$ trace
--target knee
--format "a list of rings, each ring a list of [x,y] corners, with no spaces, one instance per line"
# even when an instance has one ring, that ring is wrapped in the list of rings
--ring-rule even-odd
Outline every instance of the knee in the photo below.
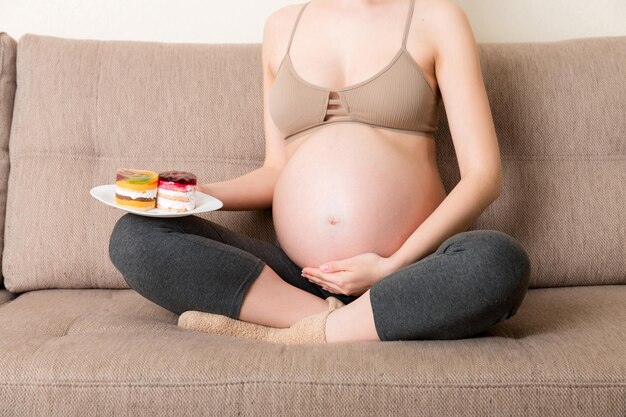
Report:
[[[507,318],[515,314],[524,297],[529,284],[531,265],[530,258],[520,242],[511,236],[501,231],[488,229],[489,230],[474,230],[463,232],[452,237],[447,243],[444,252],[468,251],[468,261],[477,266],[484,273],[499,301],[507,307]]]
[[[493,277],[507,311],[504,318],[507,319],[514,315],[521,304],[529,285],[531,265],[530,258],[520,242],[511,236],[503,232],[496,230],[486,230],[484,233],[485,238],[483,242],[485,248],[485,255],[490,261],[488,263],[495,273]]]

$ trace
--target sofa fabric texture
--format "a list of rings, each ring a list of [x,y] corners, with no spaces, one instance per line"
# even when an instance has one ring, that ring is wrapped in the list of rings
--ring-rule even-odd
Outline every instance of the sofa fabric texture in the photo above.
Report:
[[[227,45],[85,40],[26,34],[17,41],[0,31],[0,222],[4,221],[4,234],[0,244],[5,290],[0,288],[0,416],[198,415],[257,416],[502,415],[532,417],[557,415],[610,417],[626,415],[626,273],[624,204],[626,189],[626,36],[580,39],[543,43],[479,44],[481,64],[502,154],[503,192],[470,229],[498,229],[518,239],[531,258],[531,286],[515,315],[482,333],[467,339],[335,343],[319,345],[285,345],[193,331],[176,326],[178,316],[131,290],[108,258],[109,235],[121,212],[90,197],[89,188],[113,182],[116,167],[156,170],[178,169],[195,172],[202,183],[231,179],[263,165],[261,44]],[[200,215],[243,233],[277,243],[270,210],[238,212],[218,211]],[[436,135],[438,164],[448,193],[460,178],[444,106]]]
[[[547,416],[619,416],[626,408],[626,366],[624,324],[626,317],[626,285],[530,289],[518,314],[473,338],[459,340],[366,342],[320,345],[283,345],[191,331],[175,326],[178,316],[143,298],[133,290],[77,289],[55,289],[26,292],[0,308],[0,368],[3,376],[0,398],[9,398],[9,409],[19,409],[27,416],[45,416],[43,410],[75,415],[100,415],[105,408],[112,415],[198,415],[201,410],[208,415],[263,415],[352,416],[417,415],[444,416],[468,415]]]
[[[129,288],[109,260],[106,249],[111,228],[122,212],[99,202],[89,195],[90,187],[114,182],[115,169],[120,166],[156,170],[177,169],[195,172],[202,183],[234,178],[262,165],[264,154],[260,45],[169,44],[150,42],[78,40],[28,34],[22,36],[17,47],[17,86],[11,140],[3,272],[8,290],[15,292],[49,288]],[[531,287],[626,283],[626,262],[623,246],[626,236],[623,207],[626,196],[626,120],[623,115],[626,86],[622,73],[626,36],[535,44],[481,44],[480,49],[482,66],[501,148],[503,175],[503,193],[470,228],[501,230],[521,241],[532,260]],[[214,212],[201,215],[258,238],[277,242],[271,222],[271,209],[247,212]],[[436,137],[438,162],[448,193],[460,178],[444,107]],[[601,183],[602,194],[590,199]]]
[[[16,297],[17,294],[7,291],[9,290],[4,289],[0,289],[0,305],[9,301]]]
[[[123,212],[103,204],[88,194],[92,186],[115,183],[115,168],[122,167],[161,171],[174,169],[194,172],[202,183],[224,180],[242,175],[262,165],[264,144],[262,120],[257,103],[261,68],[256,46],[219,46],[73,40],[25,34],[18,43],[18,87],[10,153],[13,169],[9,179],[9,220],[6,230],[8,243],[2,268],[7,277],[6,288],[14,292],[45,288],[129,288],[108,258],[107,245],[113,225]],[[202,215],[252,236],[268,235],[271,227],[271,210],[255,212],[214,212]],[[38,190],[28,194],[22,190]]]
[[[4,231],[5,219],[5,212],[7,196],[7,187],[9,172],[9,136],[14,105],[14,99],[16,87],[16,64],[15,66],[17,41],[5,32],[0,32],[0,231]],[[0,265],[2,262],[2,257],[4,242],[4,233],[0,233]],[[3,276],[0,272],[0,289],[3,288]],[[2,295],[0,295],[0,300],[2,300]]]

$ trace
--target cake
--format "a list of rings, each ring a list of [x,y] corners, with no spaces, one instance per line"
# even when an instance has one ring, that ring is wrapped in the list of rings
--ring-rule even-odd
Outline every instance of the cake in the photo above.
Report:
[[[185,212],[194,210],[196,199],[196,190],[197,178],[193,173],[182,171],[171,170],[159,173],[158,176],[157,202],[157,208],[169,211],[178,212]]]
[[[156,207],[157,195],[158,174],[152,171],[118,168],[116,172],[116,181],[115,200],[116,204],[138,210],[149,210]]]

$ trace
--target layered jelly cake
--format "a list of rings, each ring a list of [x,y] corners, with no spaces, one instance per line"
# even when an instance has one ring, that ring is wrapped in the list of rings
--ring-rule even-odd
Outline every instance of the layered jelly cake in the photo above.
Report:
[[[156,207],[157,197],[158,173],[151,171],[122,168],[118,168],[116,172],[116,181],[115,200],[116,204],[139,210],[149,210]]]
[[[158,176],[157,202],[157,208],[175,212],[184,212],[194,210],[196,202],[196,190],[197,178],[193,173],[182,171],[171,170],[159,173]]]

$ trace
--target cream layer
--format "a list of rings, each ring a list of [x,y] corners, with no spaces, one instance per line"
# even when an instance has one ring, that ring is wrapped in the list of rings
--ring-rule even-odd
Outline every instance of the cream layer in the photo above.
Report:
[[[132,190],[118,186],[117,185],[116,190],[116,194],[127,196],[135,199],[139,197],[148,198],[155,198],[157,195],[157,188],[151,190],[139,191]]]

